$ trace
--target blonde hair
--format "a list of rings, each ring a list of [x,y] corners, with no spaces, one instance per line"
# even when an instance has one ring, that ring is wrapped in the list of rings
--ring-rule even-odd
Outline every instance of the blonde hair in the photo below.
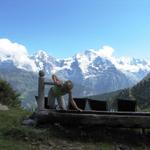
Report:
[[[64,84],[65,88],[71,90],[73,88],[73,84],[71,80],[67,80]]]

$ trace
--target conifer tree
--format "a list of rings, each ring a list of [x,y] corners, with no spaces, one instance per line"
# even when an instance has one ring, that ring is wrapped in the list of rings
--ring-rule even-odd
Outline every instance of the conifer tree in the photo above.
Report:
[[[0,80],[0,103],[4,105],[6,105],[12,107],[20,107],[21,102],[19,96],[20,98],[20,94],[14,90],[8,82],[1,79]]]

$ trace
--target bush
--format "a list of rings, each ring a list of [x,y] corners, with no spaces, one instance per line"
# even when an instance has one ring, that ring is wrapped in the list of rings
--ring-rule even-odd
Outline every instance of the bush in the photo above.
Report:
[[[11,107],[20,107],[21,103],[19,96],[20,98],[20,94],[15,91],[8,82],[1,79],[0,80],[0,103]]]

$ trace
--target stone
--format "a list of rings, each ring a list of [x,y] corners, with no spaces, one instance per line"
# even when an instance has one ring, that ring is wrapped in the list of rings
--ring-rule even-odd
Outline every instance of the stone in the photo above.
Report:
[[[31,126],[36,126],[37,125],[37,121],[33,119],[28,118],[28,119],[23,120],[22,125]]]
[[[5,105],[0,104],[0,111],[6,111],[10,109]]]

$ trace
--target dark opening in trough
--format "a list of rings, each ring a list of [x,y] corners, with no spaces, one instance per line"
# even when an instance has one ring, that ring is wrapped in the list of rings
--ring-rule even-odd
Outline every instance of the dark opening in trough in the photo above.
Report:
[[[136,111],[136,101],[134,100],[123,99],[119,98],[118,100],[117,98],[117,105],[118,111]]]
[[[91,109],[93,110],[100,111],[106,111],[107,109],[107,102],[106,101],[102,101],[98,100],[88,99],[89,104]]]
[[[83,110],[85,109],[87,99],[85,98],[73,98],[77,105],[77,106]],[[71,110],[75,110],[69,102],[69,104],[68,109]]]

